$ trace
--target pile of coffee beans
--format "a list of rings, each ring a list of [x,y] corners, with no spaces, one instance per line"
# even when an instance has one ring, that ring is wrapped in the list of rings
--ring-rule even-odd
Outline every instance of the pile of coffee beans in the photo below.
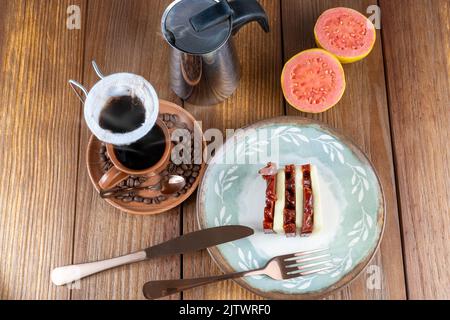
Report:
[[[161,114],[159,117],[166,125],[168,129],[188,129],[188,125],[185,122],[181,121],[179,116],[175,114]]]
[[[113,164],[110,159],[107,153],[107,150],[106,145],[102,144],[100,148],[100,156],[102,171],[104,174],[110,170],[113,166]]]
[[[167,181],[172,175],[176,175],[183,176],[186,180],[186,185],[183,190],[173,195],[176,198],[180,197],[188,192],[199,178],[201,170],[201,166],[192,164],[188,165],[185,164],[177,165],[171,161],[167,167],[161,174],[163,181]],[[156,205],[168,200],[168,197],[163,195],[157,197],[149,198],[139,196],[136,192],[131,192],[115,197],[115,198],[126,203],[142,203],[150,205]],[[191,153],[192,163],[194,163],[194,138],[192,130],[189,129],[187,124],[181,121],[178,115],[170,114],[161,114],[160,118],[166,125],[170,129],[186,129],[191,133],[192,141],[192,148]],[[121,182],[117,187],[122,189],[139,187],[147,181],[147,177],[141,176],[131,176],[126,180]],[[106,146],[102,144],[99,152],[101,163],[102,172],[106,173],[114,166],[108,155]]]

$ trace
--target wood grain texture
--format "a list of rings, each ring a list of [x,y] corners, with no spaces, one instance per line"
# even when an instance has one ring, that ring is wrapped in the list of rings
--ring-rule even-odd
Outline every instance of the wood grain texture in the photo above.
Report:
[[[69,291],[64,288],[57,289],[50,283],[50,270],[54,267],[71,261],[75,202],[79,127],[78,123],[79,107],[66,86],[67,80],[70,76],[80,77],[81,66],[83,31],[75,30],[71,31],[66,28],[66,10],[70,3],[84,7],[84,1],[14,1],[0,0],[0,94],[2,101],[0,110],[0,299],[68,299]]]
[[[373,52],[366,60],[350,65],[344,65],[347,82],[347,90],[341,102],[333,109],[325,113],[314,116],[300,113],[286,103],[287,114],[309,117],[325,122],[336,128],[351,139],[369,155],[380,177],[386,198],[387,218],[386,230],[380,252],[371,264],[380,268],[382,279],[381,289],[370,290],[366,284],[372,273],[364,273],[348,287],[329,298],[332,299],[406,299],[406,294],[402,256],[401,237],[399,225],[398,213],[389,118],[383,62],[382,44],[379,37]],[[329,8],[341,6],[352,8],[364,13],[370,5],[377,4],[374,0],[312,0],[306,1],[282,0],[284,52],[286,61],[300,51],[311,48],[316,46],[313,33],[315,22],[322,12]]]
[[[391,115],[403,228],[405,258],[409,298],[414,299],[450,299],[450,255],[449,248],[450,232],[448,227],[450,223],[450,91],[450,2],[445,0],[408,2],[404,1],[384,1],[380,2],[384,17],[383,34],[391,111]]]
[[[260,2],[267,12],[270,19],[271,33],[265,34],[257,24],[251,24],[240,31],[235,40],[242,68],[242,77],[240,85],[235,94],[223,104],[213,107],[185,106],[197,119],[202,120],[204,130],[211,128],[217,128],[221,130],[236,129],[267,118],[283,115],[282,95],[279,80],[282,65],[281,26],[279,1],[265,0]],[[193,299],[260,299],[256,296],[230,281],[214,285],[185,292],[183,297],[188,300]],[[221,274],[219,270],[206,252],[184,256],[183,271],[184,278],[189,278]],[[190,201],[184,205],[184,233],[197,230],[198,226],[195,211],[195,198],[191,197]]]
[[[169,88],[168,48],[160,33],[160,16],[171,0],[54,0],[48,1],[0,0],[0,155],[0,299],[142,299],[141,287],[147,280],[187,278],[220,274],[207,252],[175,257],[169,257],[113,270],[82,281],[75,291],[54,287],[49,280],[51,268],[113,257],[153,245],[197,229],[194,196],[180,209],[156,217],[135,217],[115,210],[99,199],[88,177],[85,161],[89,132],[84,122],[81,106],[67,85],[67,79],[80,80],[90,88],[97,80],[89,62],[95,58],[105,73],[127,71],[141,74],[153,84],[161,98],[182,104]],[[349,86],[342,102],[330,111],[318,116],[302,115],[323,121],[339,129],[353,140],[370,156],[382,180],[387,202],[387,227],[381,250],[372,264],[381,268],[382,290],[369,290],[367,284],[370,274],[365,273],[348,287],[329,299],[404,299],[407,295],[413,299],[450,298],[450,254],[448,250],[450,215],[450,150],[448,142],[450,138],[450,4],[447,0],[379,1],[383,16],[383,28],[373,53],[364,61],[344,66]],[[264,34],[255,23],[243,29],[235,39],[242,65],[243,77],[237,92],[227,102],[215,107],[184,106],[198,119],[202,120],[204,128],[235,129],[270,117],[300,114],[283,101],[279,81],[283,61],[304,49],[314,47],[313,26],[320,13],[329,7],[348,6],[363,12],[377,0],[260,0],[269,14],[272,30],[270,34]],[[184,299],[258,299],[258,297],[229,281],[184,293]],[[67,7],[72,4],[80,5],[82,13],[82,29],[70,31],[66,27]],[[403,265],[395,177],[398,185],[406,269]]]
[[[145,0],[123,1],[115,1],[89,0],[87,14],[85,61],[83,82],[90,88],[97,80],[89,61],[95,60],[105,74],[124,71],[140,74],[151,82],[162,99],[178,101],[168,89],[168,49],[164,44],[160,34],[160,18],[169,1],[150,1]],[[79,120],[82,124],[79,163],[79,173],[74,246],[75,250],[74,263],[79,263],[113,257],[145,248],[171,239],[180,235],[180,226],[179,209],[158,216],[142,217],[129,215],[116,210],[102,201],[92,186],[87,173],[85,159],[88,140],[90,134],[80,115]],[[116,300],[143,299],[142,290],[144,283],[150,280],[176,279],[180,277],[180,257],[172,256],[121,268],[97,275],[81,282],[81,289],[73,291],[73,299],[112,299]]]

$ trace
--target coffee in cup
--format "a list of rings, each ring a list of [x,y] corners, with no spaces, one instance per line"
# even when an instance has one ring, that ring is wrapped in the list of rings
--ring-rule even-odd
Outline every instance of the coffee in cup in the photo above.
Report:
[[[124,146],[116,146],[111,144],[107,144],[107,152],[114,166],[100,179],[99,186],[104,190],[111,189],[130,176],[144,176],[151,177],[156,176],[165,170],[170,161],[172,147],[169,130],[162,120],[157,120],[154,127],[145,137],[130,145]]]
[[[157,164],[163,158],[167,143],[163,129],[159,125],[155,125],[151,131],[143,138],[129,146],[120,146],[114,147],[115,156],[123,165],[131,170],[138,171],[147,169]]]
[[[145,116],[146,110],[141,100],[135,96],[119,96],[117,97],[111,97],[101,112],[99,119],[99,124],[102,129],[110,131],[114,133],[121,134],[128,133],[138,129],[140,127],[145,123]]]

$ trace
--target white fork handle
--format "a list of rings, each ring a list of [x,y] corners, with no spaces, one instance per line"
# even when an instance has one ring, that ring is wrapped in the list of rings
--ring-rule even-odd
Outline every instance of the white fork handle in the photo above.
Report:
[[[105,271],[117,267],[121,266],[146,260],[147,256],[145,251],[139,252],[124,256],[107,260],[91,263],[68,266],[54,269],[51,274],[51,279],[54,284],[58,286],[66,285],[103,271]]]

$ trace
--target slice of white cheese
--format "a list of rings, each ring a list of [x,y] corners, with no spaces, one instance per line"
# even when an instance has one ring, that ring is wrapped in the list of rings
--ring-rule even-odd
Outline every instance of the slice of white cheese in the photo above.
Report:
[[[274,222],[273,229],[275,233],[280,234],[284,234],[284,220],[285,198],[285,173],[284,169],[278,171],[277,178],[277,184],[276,188],[277,200],[275,206],[274,218]]]
[[[321,195],[320,186],[320,176],[319,176],[317,168],[315,166],[311,166],[311,172],[312,186],[314,198],[314,228],[313,233],[321,232],[320,231],[323,226],[323,216],[321,210],[321,200],[320,193]]]
[[[303,224],[304,203],[303,205],[304,198],[303,195],[303,179],[302,166],[296,166],[295,180],[296,190],[296,225],[299,235]]]

